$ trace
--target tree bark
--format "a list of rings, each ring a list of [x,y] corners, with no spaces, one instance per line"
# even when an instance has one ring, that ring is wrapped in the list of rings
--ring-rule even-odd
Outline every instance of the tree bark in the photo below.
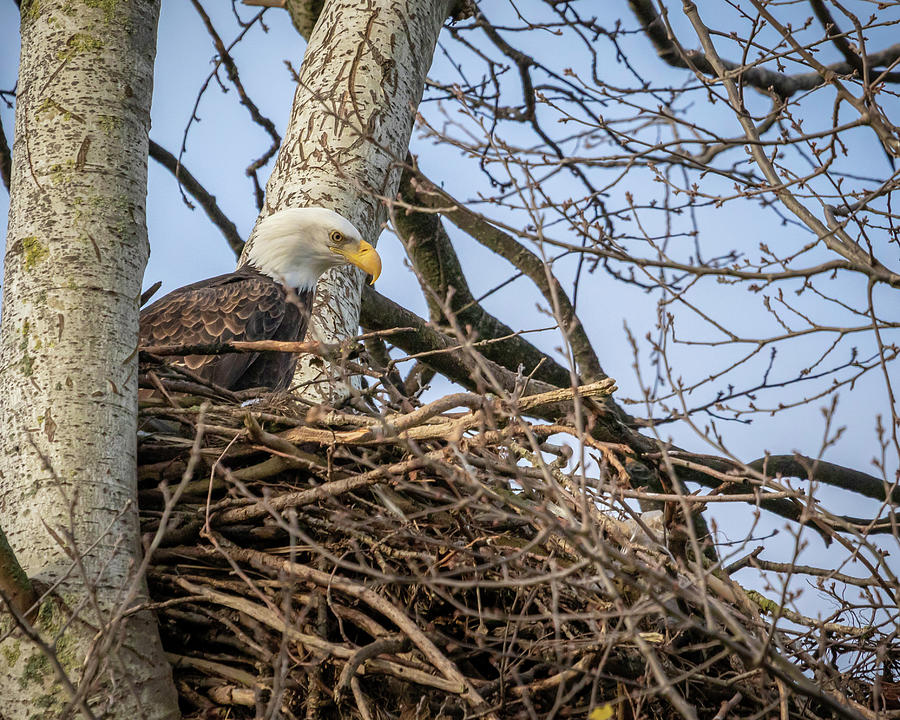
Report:
[[[3,605],[2,635],[17,627],[2,643],[0,681],[3,718],[55,717],[174,718],[179,715],[170,669],[162,652],[154,617],[147,611],[122,614],[147,599],[144,580],[134,572],[140,558],[135,475],[136,435],[138,298],[149,249],[145,224],[146,169],[158,1],[22,0],[20,60],[0,346],[0,516],[10,544],[27,576],[52,589],[42,599],[33,628]]]
[[[272,176],[268,182],[263,216],[281,208],[314,205],[330,207],[351,220],[365,237],[375,243],[386,215],[380,197],[393,197],[397,192],[402,162],[406,155],[414,120],[440,29],[453,4],[450,0],[370,0],[364,4],[355,0],[332,0],[326,3],[309,39],[294,100],[292,113]],[[334,343],[357,333],[362,275],[355,267],[328,272],[319,283],[309,338]],[[319,357],[307,356],[300,358],[295,378],[304,396],[314,401],[331,400],[346,395],[347,387]]]

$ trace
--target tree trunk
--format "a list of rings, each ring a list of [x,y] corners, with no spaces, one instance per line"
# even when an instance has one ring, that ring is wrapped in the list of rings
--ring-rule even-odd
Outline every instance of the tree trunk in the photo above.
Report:
[[[123,612],[146,600],[145,581],[134,572],[141,556],[136,501],[136,351],[140,286],[149,250],[145,225],[146,167],[158,1],[23,0],[12,183],[0,336],[0,514],[9,542],[27,575],[52,589],[39,608],[33,629],[46,644],[43,653],[21,625],[0,647],[0,691],[3,718],[54,717],[173,718],[179,715],[170,670],[162,651],[153,615],[146,611],[123,616]],[[3,635],[16,623],[6,611],[0,619]]]
[[[440,29],[454,3],[450,0],[371,0],[365,4],[354,0],[333,0],[326,3],[310,37],[301,70],[290,121],[267,190],[264,215],[286,207],[321,205],[338,211],[353,222],[365,238],[375,242],[386,216],[380,196],[394,197],[398,189],[401,165],[406,155],[415,116]],[[319,283],[309,337],[332,343],[357,333],[362,273],[354,267],[330,271]],[[346,385],[321,358],[310,355],[300,358],[295,378],[304,396],[314,401],[331,400],[347,395]]]

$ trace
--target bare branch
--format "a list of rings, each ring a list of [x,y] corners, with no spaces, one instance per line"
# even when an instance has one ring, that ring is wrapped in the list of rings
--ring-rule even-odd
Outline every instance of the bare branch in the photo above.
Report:
[[[628,0],[630,7],[655,47],[660,58],[674,67],[693,68],[705,74],[716,76],[715,59],[698,51],[686,51],[679,46],[654,7],[653,0]],[[800,92],[811,90],[822,84],[823,78],[819,72],[804,73],[792,75],[772,71],[759,67],[747,67],[743,64],[716,58],[725,69],[738,75],[742,83],[762,90],[772,89],[782,98],[790,97]],[[900,42],[867,57],[862,61],[872,67],[892,66],[900,57]],[[836,75],[848,75],[856,69],[856,65],[846,61],[827,66],[827,70]],[[900,75],[893,74],[892,81],[900,81]]]
[[[503,341],[484,346],[481,351],[484,356],[513,371],[522,365],[526,374],[561,387],[571,385],[571,373],[501,321],[487,312],[472,294],[455,251],[438,214],[399,209],[393,213],[392,218],[423,288],[433,322],[445,322],[443,304],[448,304],[458,323],[478,338],[510,338]],[[406,168],[401,179],[400,197],[412,206],[420,203],[411,172]]]
[[[235,225],[224,213],[218,205],[216,200],[176,157],[152,140],[149,141],[149,152],[150,156],[169,170],[175,177],[177,182],[185,188],[198,202],[215,226],[220,230],[236,257],[240,257],[244,243]]]
[[[801,455],[771,455],[748,463],[749,467],[769,476],[777,474],[790,477],[795,477],[805,480],[813,480],[856,493],[880,501],[886,501],[895,505],[900,505],[900,491],[896,484],[890,485],[881,479],[860,471]]]
[[[421,180],[419,186],[415,187],[417,203],[424,207],[439,211],[455,225],[480,243],[505,259],[533,281],[553,310],[558,309],[562,329],[566,332],[572,347],[580,375],[587,380],[600,379],[605,375],[590,341],[565,291],[542,259],[519,243],[513,237],[499,229],[455,200],[428,180],[420,176]]]

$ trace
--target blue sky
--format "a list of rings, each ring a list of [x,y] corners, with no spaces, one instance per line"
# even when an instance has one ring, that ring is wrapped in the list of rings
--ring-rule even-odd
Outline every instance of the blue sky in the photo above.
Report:
[[[245,238],[257,217],[250,182],[243,169],[270,145],[267,135],[248,121],[234,91],[223,93],[214,80],[200,102],[197,122],[188,137],[184,164],[215,196]],[[164,292],[184,284],[234,269],[234,256],[202,211],[187,208],[170,173],[150,160],[147,213],[151,255],[143,287],[161,279]],[[163,0],[150,137],[177,155],[200,86],[212,68],[214,50],[195,11],[183,0]],[[653,380],[642,337],[656,323],[656,298],[598,272],[583,279],[578,309],[607,373],[618,380],[622,396],[639,397],[632,353],[623,328],[627,325],[642,345],[642,374]],[[282,12],[272,11],[266,15],[267,34],[256,26],[234,52],[244,83],[264,113],[284,132],[294,88],[284,62],[299,66],[305,46]],[[808,407],[757,419],[752,424],[720,423],[730,451],[743,460],[798,450],[815,456],[821,444],[825,426],[818,401]],[[866,471],[878,449],[874,439],[875,414],[886,410],[882,379],[872,376],[840,396],[837,424],[848,427],[841,439],[826,451],[825,459]],[[749,202],[702,210],[698,219],[705,237],[721,238],[723,247],[739,246],[755,249],[760,242],[806,243],[808,235]],[[427,175],[461,197],[470,196],[486,183],[470,160],[417,134],[411,145]],[[692,299],[724,317],[739,320],[747,331],[767,327],[772,319],[746,291],[710,282],[699,286]],[[427,312],[415,279],[406,267],[399,241],[386,232],[378,245],[385,267],[378,290],[423,315]],[[548,323],[535,307],[545,304],[529,283],[521,279],[485,301],[485,306],[515,329],[535,328]],[[509,274],[508,266],[452,227],[451,233],[475,295],[488,290]],[[582,47],[547,33],[516,37],[522,49],[542,58],[553,55],[556,67],[583,66],[585,55]],[[622,40],[636,68],[657,84],[689,82],[684,73],[663,66],[644,37],[637,33]],[[9,89],[14,83],[17,58],[17,11],[12,2],[0,3],[0,88]],[[700,378],[740,350],[735,346],[709,350],[677,346],[673,351],[678,376]],[[610,205],[622,204],[625,189],[638,198],[659,196],[660,188],[647,171],[635,171],[610,194]],[[862,129],[852,160],[859,166],[886,177],[884,154],[873,150]],[[716,509],[716,516],[729,535],[740,538],[750,522],[750,510],[743,506]],[[792,346],[778,370],[787,378],[821,348],[822,340]],[[229,3],[209,2],[207,9],[227,43],[236,32]],[[828,491],[834,508],[849,514],[866,515],[873,505],[838,491]],[[683,446],[712,453],[689,427],[666,425],[661,432]],[[627,68],[611,61],[601,69],[610,84],[633,82]],[[440,48],[431,74],[445,81],[459,80]],[[728,10],[723,2],[699,2],[703,16],[720,22]],[[707,332],[689,312],[678,316],[679,334]],[[750,384],[765,371],[767,355],[747,365],[742,380]],[[560,344],[558,333],[551,331],[530,336],[548,353]],[[739,130],[727,111],[712,121],[724,134],[735,135]],[[453,108],[431,103],[422,108],[427,117],[437,123],[444,111],[454,120]],[[839,278],[830,285],[857,297],[863,288],[854,279]],[[574,276],[574,260],[559,262],[554,269],[566,284]],[[0,230],[5,238],[8,195],[0,190]],[[831,122],[827,107],[808,116],[809,125]],[[686,21],[673,9],[672,21],[695,46]],[[3,106],[0,111],[7,137],[12,132],[12,111]],[[553,180],[554,191],[565,193],[568,176]],[[497,4],[490,11],[496,17],[512,13],[508,6]],[[524,142],[524,137],[511,127],[506,137]],[[820,559],[822,549],[814,535],[809,540]],[[666,222],[659,215],[645,217],[649,224]],[[721,183],[708,177],[709,186],[721,193]],[[269,166],[259,172],[262,183],[268,178]],[[783,524],[776,520],[767,527],[777,529]],[[446,36],[441,40],[448,49],[453,45]]]

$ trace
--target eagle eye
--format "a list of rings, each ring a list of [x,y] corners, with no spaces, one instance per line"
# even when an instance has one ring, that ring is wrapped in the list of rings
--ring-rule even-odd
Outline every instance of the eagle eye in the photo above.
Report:
[[[336,244],[340,244],[344,241],[344,237],[342,233],[336,230],[332,230],[329,236],[332,242]]]

